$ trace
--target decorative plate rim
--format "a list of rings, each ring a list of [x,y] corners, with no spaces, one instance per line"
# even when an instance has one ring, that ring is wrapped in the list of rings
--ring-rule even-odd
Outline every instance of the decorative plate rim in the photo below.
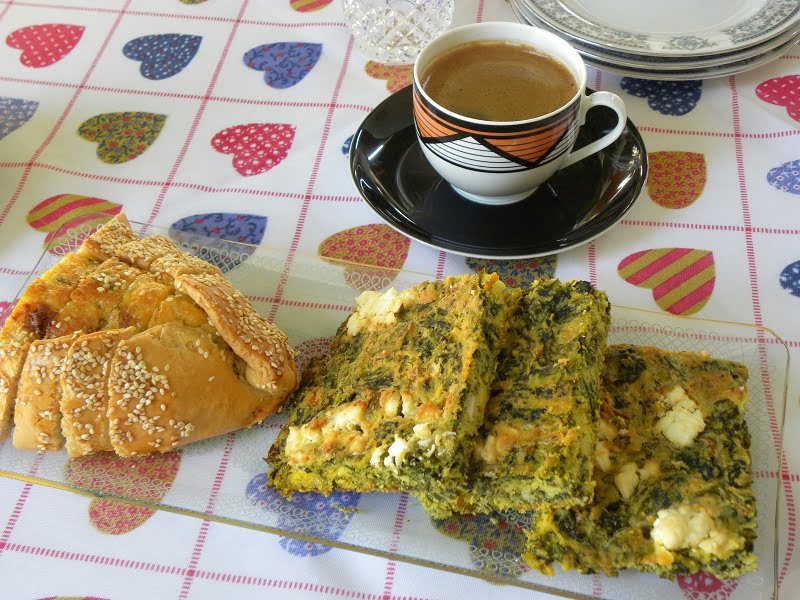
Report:
[[[555,29],[589,44],[617,51],[632,51],[638,54],[656,56],[683,56],[689,58],[693,56],[718,54],[752,46],[779,35],[800,21],[800,0],[764,0],[761,9],[750,18],[727,27],[709,28],[707,32],[695,32],[691,35],[659,34],[611,28],[601,23],[592,22],[589,15],[577,15],[560,0],[522,0],[538,18]]]

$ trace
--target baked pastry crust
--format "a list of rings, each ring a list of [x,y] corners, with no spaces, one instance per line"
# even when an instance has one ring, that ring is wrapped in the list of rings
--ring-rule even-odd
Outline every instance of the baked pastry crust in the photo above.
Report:
[[[82,280],[93,272],[100,263],[113,256],[114,248],[127,242],[135,237],[125,216],[121,214],[112,219],[97,231],[85,239],[77,252],[68,254],[48,271],[28,285],[0,332],[0,442],[6,438],[11,428],[19,379],[31,342],[46,337],[52,320],[70,300],[72,293]],[[50,335],[62,335],[67,330]]]
[[[185,444],[257,424],[278,409],[284,398],[249,385],[238,373],[239,359],[226,345],[217,343],[211,335],[198,328],[179,323],[172,322],[153,327],[120,343],[112,360],[109,381],[109,407],[110,439],[115,452],[122,457],[153,452],[167,452]]]
[[[64,438],[61,431],[61,414],[60,410],[61,394],[61,374],[70,347],[79,334],[75,333],[65,336],[44,340],[37,340],[31,343],[20,378],[15,408],[14,420],[17,425],[14,429],[13,442],[18,449],[45,451],[60,450],[64,444]]]
[[[113,451],[108,429],[108,382],[112,359],[120,342],[126,340],[137,331],[133,326],[123,329],[104,330],[81,336],[70,346],[61,375],[61,397],[60,410],[62,414],[61,427],[69,457],[83,456],[102,451]]]
[[[279,329],[258,314],[250,302],[218,272],[183,274],[176,279],[176,288],[185,293],[205,311],[210,322],[222,338],[247,365],[245,373],[246,380],[253,386],[274,397],[284,398],[297,387],[299,380],[294,361],[287,344],[287,338]]]
[[[298,384],[298,377],[286,336],[260,316],[214,265],[182,253],[167,237],[136,239],[122,214],[86,240],[79,251],[69,255],[28,288],[1,335],[0,353],[0,400],[5,400],[7,412],[19,395],[15,418],[14,444],[21,449],[58,450],[66,443],[69,456],[80,456],[99,451],[114,450],[123,456],[167,451],[184,444],[258,423],[276,411]],[[136,378],[139,371],[147,378]]]

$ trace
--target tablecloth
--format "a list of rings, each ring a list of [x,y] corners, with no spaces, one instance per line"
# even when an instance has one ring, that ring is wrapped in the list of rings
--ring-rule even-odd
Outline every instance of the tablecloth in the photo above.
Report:
[[[375,104],[410,82],[410,68],[376,64],[361,56],[343,20],[340,3],[322,0],[0,0],[0,315],[6,315],[17,292],[56,230],[64,223],[87,223],[123,209],[130,219],[310,253],[319,253],[443,275],[476,269],[480,262],[434,250],[395,234],[360,200],[348,172],[347,151],[353,132]],[[615,304],[771,327],[787,341],[792,359],[785,437],[787,454],[779,471],[758,475],[783,481],[785,500],[778,565],[785,598],[800,598],[800,559],[796,552],[796,501],[800,488],[800,182],[800,50],[756,70],[717,80],[682,82],[641,81],[589,70],[590,87],[619,93],[646,142],[651,169],[646,191],[618,226],[589,244],[553,257],[502,264],[505,276],[522,278],[538,274],[587,279],[606,290]],[[124,598],[361,598],[365,599],[530,598],[543,595],[329,547],[313,553],[294,551],[276,536],[160,512],[112,509],[97,500],[18,481],[0,480],[0,597],[14,599],[62,597]],[[666,295],[643,285],[637,271],[660,272],[659,258],[670,251],[693,258]],[[515,20],[503,0],[458,0],[454,25],[484,20]],[[690,598],[726,598],[726,591],[687,590]]]

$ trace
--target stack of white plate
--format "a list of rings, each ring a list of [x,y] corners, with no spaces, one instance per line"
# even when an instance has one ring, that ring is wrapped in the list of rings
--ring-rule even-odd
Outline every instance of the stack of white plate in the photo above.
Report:
[[[520,21],[552,31],[569,41],[590,65],[602,70],[635,77],[668,80],[702,79],[732,75],[757,67],[780,57],[800,42],[800,0],[510,0],[511,6]]]

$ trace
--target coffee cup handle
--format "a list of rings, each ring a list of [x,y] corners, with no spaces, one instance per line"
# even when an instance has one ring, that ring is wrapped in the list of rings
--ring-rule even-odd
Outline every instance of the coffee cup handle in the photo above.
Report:
[[[588,110],[597,105],[602,105],[610,107],[617,113],[618,121],[614,129],[599,139],[577,150],[570,153],[559,168],[563,168],[581,160],[613,143],[621,134],[626,125],[627,117],[625,104],[619,96],[609,92],[599,91],[583,98],[580,109],[580,126],[584,124]]]

